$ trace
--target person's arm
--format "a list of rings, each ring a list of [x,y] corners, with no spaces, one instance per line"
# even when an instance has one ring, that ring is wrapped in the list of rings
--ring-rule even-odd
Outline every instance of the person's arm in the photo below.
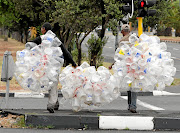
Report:
[[[60,47],[63,53],[64,58],[67,62],[72,64],[73,67],[77,67],[77,66],[73,59],[72,58],[71,54],[69,52],[64,46],[62,43],[59,47]]]
[[[25,48],[30,50],[31,49],[36,46],[40,44],[41,44],[42,41],[40,36],[39,36],[33,40],[28,42],[25,44]]]
[[[38,45],[40,45],[42,41],[41,37],[39,36],[37,37],[32,41],[30,42],[33,42],[37,44]]]

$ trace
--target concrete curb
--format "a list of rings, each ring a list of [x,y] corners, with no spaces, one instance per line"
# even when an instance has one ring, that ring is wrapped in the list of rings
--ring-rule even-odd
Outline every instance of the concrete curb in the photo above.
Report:
[[[27,115],[26,118],[26,125],[30,125],[37,126],[39,125],[44,126],[51,126],[55,129],[65,129],[69,128],[80,129],[86,128],[91,129],[99,129],[99,117],[95,116],[55,116],[39,115]]]
[[[36,126],[40,126],[44,127],[49,126],[52,128],[57,129],[69,129],[67,128],[76,129],[104,129],[109,130],[113,129],[124,130],[179,130],[180,128],[180,116],[179,118],[169,117],[163,117],[145,116],[137,114],[133,116],[128,116],[124,115],[120,116],[109,116],[105,115],[99,116],[95,113],[91,112],[92,114],[79,113],[70,113],[69,115],[65,114],[61,115],[45,113],[46,114],[26,113],[17,113],[17,111],[5,111],[3,112],[18,115],[24,115],[25,117],[25,122],[27,126],[30,125],[36,127]]]
[[[9,97],[22,98],[42,98],[47,97],[50,95],[47,93],[38,93],[24,92],[12,92],[14,93],[9,93]],[[0,93],[0,97],[5,97],[6,95],[6,93]],[[62,97],[62,93],[60,91],[58,94],[58,97]]]
[[[180,41],[168,40],[161,40],[159,41],[164,42],[175,43],[180,43]]]
[[[179,130],[180,128],[180,118],[171,118],[155,117],[131,116],[100,116],[99,121],[99,129],[113,129],[130,130]]]

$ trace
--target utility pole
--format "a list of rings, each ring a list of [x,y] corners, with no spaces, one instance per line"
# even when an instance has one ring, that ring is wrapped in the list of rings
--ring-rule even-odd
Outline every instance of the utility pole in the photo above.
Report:
[[[138,17],[138,36],[140,36],[143,32],[143,18],[142,17]]]

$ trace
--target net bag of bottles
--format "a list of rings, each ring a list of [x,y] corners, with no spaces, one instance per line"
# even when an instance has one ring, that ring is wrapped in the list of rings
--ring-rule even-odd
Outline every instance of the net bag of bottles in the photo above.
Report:
[[[108,69],[102,66],[98,67],[97,72],[94,66],[90,66],[87,62],[83,62],[81,66],[80,66],[75,69],[73,67],[69,66],[65,67],[60,75],[59,80],[62,86],[62,90],[63,97],[60,101],[61,104],[67,103],[64,101],[69,101],[72,105],[72,109],[75,111],[79,111],[84,108],[89,107],[93,108],[93,107],[97,106],[98,107],[107,103],[109,103],[118,97],[120,93],[118,87],[116,83],[116,79],[114,77],[109,71]]]
[[[118,81],[122,83],[123,84],[120,84],[121,91],[127,90],[131,90],[137,92],[143,91],[144,92],[148,91],[152,91],[155,89],[162,91],[165,87],[166,85],[170,86],[174,80],[173,76],[174,76],[176,72],[176,68],[174,66],[174,61],[171,57],[171,53],[166,51],[167,47],[166,43],[162,42],[160,42],[160,39],[156,36],[149,36],[145,34],[143,34],[138,38],[136,34],[132,34],[129,38],[129,41],[121,42],[122,46],[117,49],[115,53],[114,60],[116,61],[112,68],[114,72],[114,76]]]
[[[46,33],[43,37],[42,42],[38,47],[35,43],[30,43],[30,42],[26,44],[26,49],[25,49],[21,51],[17,51],[16,56],[17,61],[15,62],[16,66],[15,73],[15,77],[18,82],[21,86],[22,88],[37,92],[45,91],[49,90],[54,83],[58,82],[58,78],[60,71],[61,67],[63,64],[63,58],[61,58],[62,54],[61,48],[56,46],[57,44],[56,40],[54,40],[53,34]],[[33,45],[33,49],[29,47]]]

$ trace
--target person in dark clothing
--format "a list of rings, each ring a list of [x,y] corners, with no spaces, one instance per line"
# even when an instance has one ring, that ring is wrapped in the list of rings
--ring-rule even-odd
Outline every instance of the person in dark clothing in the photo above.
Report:
[[[64,58],[67,62],[72,64],[73,67],[76,67],[77,66],[75,62],[73,60],[71,55],[67,49],[65,48],[64,44],[60,43],[62,44],[58,46],[61,48],[61,49],[63,53]],[[46,24],[45,22],[41,28],[41,31],[43,35],[47,32],[47,31],[52,29],[50,23],[46,22]],[[38,45],[42,43],[42,39],[41,36],[38,36],[37,38],[32,41],[33,42],[37,44]]]
[[[37,44],[38,45],[40,45],[41,44],[43,40],[48,40],[45,36],[45,34],[50,34],[54,36],[54,38],[52,39],[56,40],[56,46],[61,48],[61,49],[63,53],[64,60],[65,60],[69,63],[71,63],[73,67],[77,67],[76,63],[73,60],[71,55],[68,50],[64,47],[64,43],[63,45],[62,43],[51,30],[52,29],[50,23],[47,22],[43,24],[41,28],[41,31],[43,35],[39,36],[32,41],[33,42]],[[58,92],[57,88],[58,82],[57,83],[55,82],[53,86],[49,90],[49,97],[48,102],[47,109],[50,113],[54,113],[54,110],[58,110],[59,106],[58,97]]]

